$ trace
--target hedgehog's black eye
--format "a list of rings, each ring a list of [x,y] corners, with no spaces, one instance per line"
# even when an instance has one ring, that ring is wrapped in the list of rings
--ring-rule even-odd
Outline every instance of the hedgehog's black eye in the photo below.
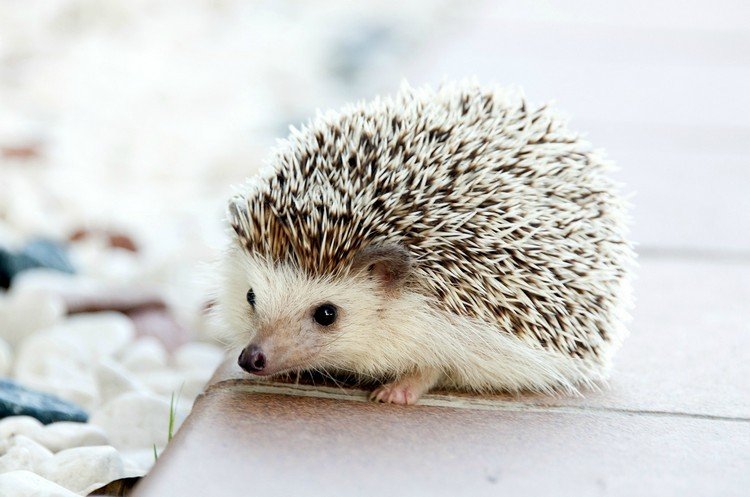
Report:
[[[255,294],[253,290],[249,289],[246,295],[247,302],[254,308],[255,306]]]
[[[313,316],[314,320],[321,326],[329,326],[335,322],[337,315],[337,308],[332,304],[323,304],[315,309]]]

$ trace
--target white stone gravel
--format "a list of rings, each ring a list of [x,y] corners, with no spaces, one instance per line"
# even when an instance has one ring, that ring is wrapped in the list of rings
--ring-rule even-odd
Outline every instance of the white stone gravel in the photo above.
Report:
[[[60,300],[50,296],[58,289],[40,273],[23,279],[26,283],[1,295],[3,311],[0,315],[0,333],[12,340],[14,346],[0,337],[0,371],[12,373],[13,378],[25,386],[54,394],[81,405],[91,414],[89,423],[58,422],[45,426],[35,419],[27,416],[15,416],[0,420],[0,489],[9,488],[9,494],[0,491],[0,495],[34,495],[33,488],[38,487],[41,495],[64,495],[62,487],[82,496],[116,479],[145,474],[154,463],[154,450],[160,453],[168,442],[170,416],[174,416],[176,430],[187,415],[194,399],[200,392],[224,355],[223,347],[209,343],[188,343],[170,355],[158,339],[151,337],[136,338],[133,323],[124,315],[114,312],[88,313],[65,317]],[[18,314],[38,312],[36,321],[25,322],[16,318]],[[40,305],[32,306],[26,295],[42,296]],[[77,278],[57,278],[73,282]]]
[[[136,391],[145,391],[146,387],[139,382],[132,373],[121,364],[110,358],[100,359],[95,369],[95,373],[101,401],[105,403],[125,393]]]
[[[80,314],[69,317],[64,323],[48,331],[49,334],[59,339],[74,342],[86,351],[90,358],[95,359],[102,357],[112,356],[132,342],[135,336],[135,330],[132,321],[122,314],[117,312],[95,312],[97,313]]]
[[[53,453],[50,450],[34,440],[24,435],[16,435],[10,440],[6,441],[6,447],[2,456],[0,456],[0,474],[11,471],[20,470],[25,470],[39,472],[42,464],[53,457]]]
[[[86,409],[91,409],[99,403],[98,388],[94,377],[90,370],[92,358],[89,349],[75,340],[70,340],[57,329],[53,328],[28,337],[19,345],[13,376],[25,386],[51,393],[76,403]]]
[[[26,470],[17,470],[0,474],[0,495],[4,496],[23,497],[77,497],[77,494],[33,472]]]
[[[165,348],[158,339],[151,337],[141,337],[135,341],[126,349],[122,352],[119,363],[132,372],[144,372],[162,369],[167,366],[168,356]]]
[[[6,294],[0,293],[0,337],[11,346],[16,346],[23,340],[39,330],[48,328],[62,321],[66,310],[63,302],[60,298],[43,291],[36,291],[32,289],[24,291],[14,289],[14,292]]]
[[[6,376],[10,373],[12,366],[13,356],[13,352],[11,346],[4,339],[0,338],[0,377]]]
[[[172,363],[175,367],[182,371],[196,371],[201,372],[214,370],[222,361],[224,357],[224,353],[211,344],[196,342],[192,342],[182,346],[173,354]]]
[[[30,435],[35,441],[53,452],[57,452],[77,447],[104,445],[109,443],[107,435],[101,427],[91,424],[62,421],[50,424],[35,432]]]
[[[170,411],[170,402],[163,397],[149,393],[141,392],[129,392],[118,397],[105,404],[94,412],[91,417],[90,422],[101,427],[109,434],[111,444],[121,450],[131,450],[165,446],[167,442]],[[187,413],[182,411],[175,413],[177,426],[181,423]]]
[[[38,473],[43,477],[81,495],[86,495],[92,491],[112,481],[129,476],[134,476],[126,473],[122,458],[116,449],[110,446],[94,446],[92,447],[78,447],[64,450],[41,462],[38,467]]]

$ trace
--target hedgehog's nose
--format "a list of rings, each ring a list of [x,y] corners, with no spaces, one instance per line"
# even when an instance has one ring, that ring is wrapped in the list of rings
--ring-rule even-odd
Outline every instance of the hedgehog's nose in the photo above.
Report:
[[[250,345],[242,350],[238,359],[239,366],[246,371],[252,373],[257,373],[262,371],[266,365],[266,357],[258,345]]]

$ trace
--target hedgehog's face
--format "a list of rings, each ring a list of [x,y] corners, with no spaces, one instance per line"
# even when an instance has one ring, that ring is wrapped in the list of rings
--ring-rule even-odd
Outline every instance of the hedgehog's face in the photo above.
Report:
[[[221,290],[219,304],[222,319],[235,344],[244,347],[238,360],[241,367],[251,373],[265,376],[287,371],[332,368],[346,370],[360,370],[356,365],[375,360],[379,356],[375,343],[382,341],[390,312],[409,312],[395,305],[410,267],[407,253],[399,247],[389,246],[362,250],[345,276],[333,277],[310,277],[288,265],[276,264],[252,255],[241,249],[234,249],[229,254],[224,283]]]

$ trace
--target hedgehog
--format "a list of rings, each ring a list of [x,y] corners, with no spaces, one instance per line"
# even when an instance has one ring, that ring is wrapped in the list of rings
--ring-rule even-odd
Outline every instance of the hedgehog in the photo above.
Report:
[[[628,238],[628,203],[607,173],[613,166],[547,105],[531,106],[519,90],[481,86],[473,81],[441,85],[438,89],[404,87],[394,96],[347,106],[342,111],[321,113],[277,145],[264,169],[241,187],[229,202],[228,215],[232,239],[223,257],[217,309],[226,332],[241,349],[239,367],[258,377],[305,371],[350,375],[375,385],[370,400],[409,405],[435,387],[484,393],[525,391],[574,394],[605,383],[613,354],[625,335],[631,297],[630,276],[635,256]]]

